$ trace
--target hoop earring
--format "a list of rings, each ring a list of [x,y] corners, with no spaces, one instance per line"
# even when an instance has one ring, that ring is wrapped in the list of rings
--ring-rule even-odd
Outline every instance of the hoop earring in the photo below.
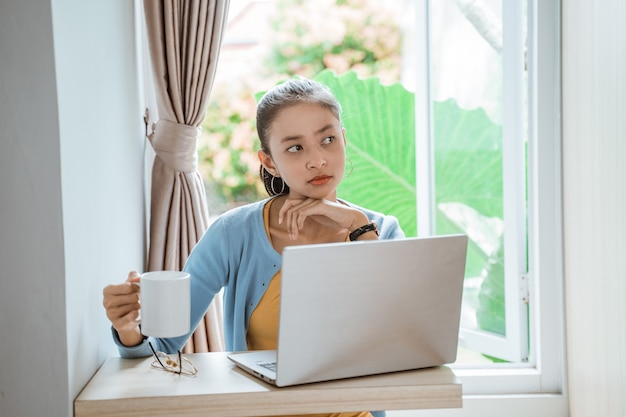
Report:
[[[279,177],[272,176],[271,180],[270,181],[270,187],[274,195],[279,195],[284,193],[285,189],[285,185],[284,181],[281,180],[281,188],[280,192],[276,192],[275,188],[274,187],[274,180]]]
[[[350,166],[350,170],[346,175],[344,172],[344,178],[346,178],[350,176],[352,174],[353,170],[353,164],[349,157],[344,158],[346,159]]]

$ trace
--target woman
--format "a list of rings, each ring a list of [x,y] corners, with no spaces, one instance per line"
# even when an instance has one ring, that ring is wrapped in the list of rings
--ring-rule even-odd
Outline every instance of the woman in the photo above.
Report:
[[[184,269],[191,275],[191,328],[195,329],[215,295],[224,287],[224,324],[226,351],[276,349],[277,339],[281,254],[285,246],[358,240],[391,239],[404,237],[396,218],[371,211],[337,199],[337,189],[344,175],[346,142],[339,104],[328,88],[314,81],[303,79],[292,79],[273,88],[264,95],[257,106],[257,129],[261,144],[258,156],[261,164],[260,175],[270,196],[265,200],[234,209],[217,218],[191,252]],[[193,332],[178,338],[156,339],[144,337],[135,321],[138,316],[138,287],[130,283],[140,280],[137,272],[131,272],[126,283],[106,287],[104,291],[104,305],[113,328],[113,335],[122,357],[144,357],[152,354],[148,341],[158,350],[174,352],[181,349]],[[366,417],[371,413],[342,413],[342,417],[353,416]]]

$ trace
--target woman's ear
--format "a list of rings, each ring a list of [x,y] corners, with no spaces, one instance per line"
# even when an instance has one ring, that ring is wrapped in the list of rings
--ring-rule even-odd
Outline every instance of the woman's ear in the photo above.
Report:
[[[257,154],[260,162],[267,171],[272,175],[276,177],[279,177],[278,171],[275,166],[272,159],[265,151],[261,150],[259,150]]]
[[[347,143],[346,136],[346,130],[343,126],[342,128],[342,135],[344,143],[344,147]]]

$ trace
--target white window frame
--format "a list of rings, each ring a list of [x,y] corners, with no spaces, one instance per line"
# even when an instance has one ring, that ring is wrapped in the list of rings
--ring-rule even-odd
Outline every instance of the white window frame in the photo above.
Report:
[[[562,247],[560,90],[560,0],[528,0],[528,50],[527,57],[528,79],[528,183],[528,273],[519,271],[528,284],[530,349],[526,363],[474,365],[452,365],[463,384],[464,406],[462,410],[437,411],[438,416],[502,415],[515,416],[535,412],[542,416],[567,415],[567,403],[565,395],[564,325]],[[420,151],[417,163],[417,194],[434,196],[433,182],[423,178],[432,178],[432,148],[429,139],[432,135],[431,100],[429,90],[428,41],[416,45],[418,86],[416,90],[416,108],[417,146]],[[434,207],[423,199],[418,199],[418,212],[431,214],[418,219],[420,234],[430,234],[434,231],[433,216]],[[415,0],[417,27],[428,28],[428,0]],[[507,112],[522,112],[524,103],[521,99],[504,105],[504,119],[507,124]],[[504,0],[508,5],[503,12],[506,18],[519,11],[515,1]],[[510,261],[512,269],[525,267],[525,256],[519,254]],[[513,122],[513,128],[503,128],[504,136],[521,127]],[[519,152],[519,148],[504,148],[505,155]],[[514,181],[521,181],[519,167],[515,167]],[[519,201],[512,199],[508,204],[519,207]],[[524,348],[518,346],[520,355],[525,356]],[[511,61],[503,65],[516,65],[520,63]],[[497,402],[506,397],[511,401]],[[509,210],[505,201],[505,213]],[[409,415],[421,415],[420,411]]]

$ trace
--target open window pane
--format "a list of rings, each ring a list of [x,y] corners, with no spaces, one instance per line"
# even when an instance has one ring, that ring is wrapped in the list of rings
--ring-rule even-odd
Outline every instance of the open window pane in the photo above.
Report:
[[[420,224],[433,224],[433,230],[423,234],[465,233],[470,238],[462,319],[461,345],[477,352],[502,360],[517,362],[526,360],[528,340],[525,285],[526,271],[525,116],[523,109],[524,75],[523,10],[519,2],[503,2],[499,0],[476,2],[438,0],[428,2],[430,76],[428,80],[431,102],[431,170],[434,198],[432,209],[420,215],[434,214],[434,218]]]

